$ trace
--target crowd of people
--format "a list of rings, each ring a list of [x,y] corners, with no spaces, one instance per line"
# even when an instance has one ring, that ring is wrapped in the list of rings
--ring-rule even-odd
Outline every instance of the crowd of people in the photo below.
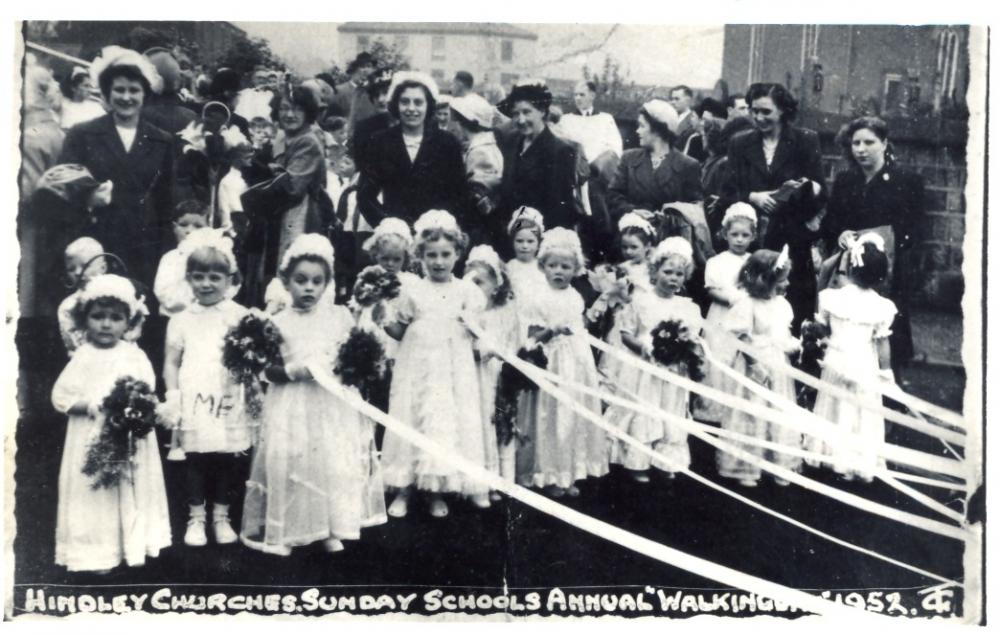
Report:
[[[817,133],[794,125],[798,102],[782,84],[759,83],[723,103],[679,86],[641,105],[637,119],[638,147],[626,149],[617,119],[595,108],[600,87],[586,80],[574,88],[575,109],[562,113],[544,82],[520,81],[495,105],[476,93],[472,74],[459,72],[447,94],[426,73],[383,69],[364,53],[347,66],[348,80],[338,83],[329,74],[294,82],[264,68],[245,78],[227,68],[186,88],[173,51],[108,48],[87,68],[74,69],[64,83],[65,100],[49,70],[31,64],[26,71],[19,235],[23,253],[20,294],[28,315],[55,317],[71,360],[56,382],[51,401],[69,420],[60,475],[55,560],[70,570],[106,571],[124,561],[135,566],[172,544],[165,497],[179,495],[190,506],[184,545],[198,548],[213,539],[281,555],[313,542],[335,552],[369,526],[408,514],[418,493],[434,518],[449,514],[447,495],[460,495],[481,509],[500,499],[493,491],[389,431],[382,437],[365,417],[319,385],[312,374],[316,360],[333,358],[355,326],[377,335],[389,362],[385,389],[369,401],[468,462],[555,497],[579,495],[577,484],[619,465],[640,485],[690,467],[689,435],[666,421],[582,395],[578,403],[654,450],[658,459],[612,438],[546,390],[525,390],[508,409],[507,432],[498,436],[505,356],[541,350],[550,372],[565,381],[625,396],[677,417],[711,423],[738,435],[814,451],[844,477],[871,479],[879,456],[850,454],[708,399],[693,399],[688,391],[628,360],[654,360],[654,331],[672,322],[739,374],[795,402],[795,384],[781,369],[796,358],[802,321],[815,320],[829,329],[823,379],[875,398],[913,354],[907,315],[913,220],[922,213],[922,182],[894,164],[886,122],[870,117],[857,118],[840,133],[849,168],[827,183]],[[117,378],[127,375],[157,385],[184,459],[185,492],[167,492],[156,441],[138,439],[132,489],[94,489],[83,472],[89,444],[105,425],[101,402]],[[252,307],[266,310],[283,339],[281,360],[260,378],[267,386],[260,422],[246,412],[242,387],[223,367],[222,341]],[[820,393],[813,407],[830,425],[878,441],[884,436],[884,421],[849,402]],[[400,281],[399,297],[362,309],[352,296],[358,274],[372,264]],[[717,472],[749,488],[762,480],[759,465],[720,451]],[[709,364],[706,384],[752,401],[761,399]],[[767,457],[796,471],[803,459],[770,449]],[[619,282],[602,289],[595,271],[607,262]],[[627,356],[594,355],[591,334]],[[243,499],[241,524],[234,530],[228,508]],[[737,351],[740,340],[755,347],[754,357]],[[237,456],[253,456],[248,476]]]

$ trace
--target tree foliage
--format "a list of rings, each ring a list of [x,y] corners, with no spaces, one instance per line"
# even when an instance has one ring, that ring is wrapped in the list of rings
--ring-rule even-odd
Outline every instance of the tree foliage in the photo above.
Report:
[[[377,37],[369,46],[367,51],[375,60],[378,68],[386,68],[394,71],[410,69],[409,57],[395,44],[386,43],[381,37]],[[338,83],[349,80],[346,69],[352,60],[343,60],[343,65],[334,62],[327,72],[331,74]]]
[[[216,69],[225,67],[232,69],[245,76],[251,74],[257,66],[262,66],[277,69],[284,69],[285,65],[281,58],[274,54],[266,39],[247,36],[243,34],[238,34],[227,51],[213,65]]]

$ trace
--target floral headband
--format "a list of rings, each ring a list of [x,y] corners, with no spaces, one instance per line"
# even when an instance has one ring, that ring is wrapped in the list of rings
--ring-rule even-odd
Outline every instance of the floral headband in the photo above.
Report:
[[[742,202],[737,202],[727,208],[721,224],[724,227],[733,220],[740,218],[748,220],[755,225],[758,221],[756,212],[750,204]]]
[[[144,317],[148,315],[148,310],[142,298],[137,296],[136,288],[130,280],[115,274],[101,274],[91,279],[81,291],[76,304],[80,308],[85,307],[87,303],[91,302],[100,298],[110,298],[120,301],[128,307],[131,318],[139,315]]]
[[[532,223],[538,227],[539,235],[545,232],[544,220],[541,212],[536,209],[525,206],[521,206],[513,212],[512,216],[507,228],[509,235],[513,235],[522,228],[521,226],[526,222]]]
[[[334,248],[326,237],[316,233],[307,233],[299,236],[293,241],[286,251],[280,263],[279,271],[286,272],[294,259],[304,256],[314,256],[326,263],[332,273],[334,266]]]
[[[659,243],[654,252],[653,259],[654,262],[663,260],[669,256],[680,256],[688,264],[693,263],[693,249],[690,243],[685,239],[679,236],[672,236],[665,239]]]
[[[499,256],[493,248],[487,245],[477,245],[471,249],[468,256],[466,265],[467,267],[475,263],[480,263],[488,267],[494,275],[498,283],[502,283],[506,276],[502,261]]]
[[[651,237],[655,237],[656,233],[651,223],[635,212],[628,212],[622,216],[618,223],[619,232],[624,232],[628,227],[636,228]]]
[[[454,216],[450,213],[444,210],[429,210],[420,216],[414,224],[414,230],[417,236],[421,235],[426,231],[435,229],[452,232],[459,232],[460,229]]]
[[[538,256],[539,261],[544,260],[545,256],[555,251],[567,251],[572,254],[581,265],[585,262],[581,243],[579,237],[576,232],[562,227],[557,227],[547,231],[543,234]]]

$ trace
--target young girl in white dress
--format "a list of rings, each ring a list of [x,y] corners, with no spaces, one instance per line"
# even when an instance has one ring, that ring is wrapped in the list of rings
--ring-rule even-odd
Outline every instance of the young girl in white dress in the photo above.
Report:
[[[851,391],[861,399],[881,404],[881,382],[895,383],[890,363],[889,338],[897,310],[893,302],[879,295],[875,289],[887,276],[888,262],[882,237],[874,233],[867,233],[859,237],[850,248],[849,284],[841,288],[822,290],[819,295],[817,321],[830,327],[830,335],[824,359],[821,379]],[[849,480],[856,477],[870,482],[880,464],[879,448],[884,441],[885,426],[883,417],[877,413],[860,407],[820,390],[813,411],[845,434],[854,436],[862,445],[852,450],[832,448],[813,437],[807,437],[812,450],[828,454],[834,470]]]
[[[618,224],[620,249],[623,260],[621,267],[626,271],[628,280],[632,287],[632,297],[651,291],[653,287],[648,257],[651,245],[656,236],[656,231],[650,223],[637,213],[630,212],[623,215]],[[601,355],[599,367],[604,379],[615,388],[634,394],[638,384],[639,370],[633,366],[625,365],[611,355]],[[609,344],[623,350],[628,350],[621,338],[621,318],[626,306],[616,307],[611,328],[604,340]],[[607,303],[603,297],[596,300],[587,313],[588,321],[597,318],[607,310]]]
[[[450,456],[458,456],[485,468],[488,442],[484,435],[478,379],[471,336],[459,318],[482,311],[487,301],[472,282],[453,276],[453,270],[467,244],[467,238],[451,214],[441,210],[432,210],[423,214],[415,224],[414,255],[421,260],[427,277],[415,282],[396,310],[395,320],[384,328],[390,335],[401,340],[394,368],[390,392],[389,414],[421,432],[442,446]],[[407,513],[413,487],[428,494],[430,515],[443,518],[449,511],[442,495],[446,493],[462,494],[480,508],[489,507],[488,487],[468,478],[447,463],[423,452],[390,431],[386,432],[383,447],[383,474],[386,487],[397,492],[388,513],[399,518]]]
[[[291,306],[276,314],[273,321],[283,337],[282,350],[283,365],[270,366],[265,373],[271,384],[265,399],[261,438],[256,450],[247,487],[240,538],[244,545],[270,554],[289,555],[292,548],[319,542],[330,552],[343,550],[342,540],[359,540],[361,528],[386,522],[384,500],[379,490],[376,510],[365,496],[374,457],[363,457],[362,450],[371,448],[371,428],[358,412],[318,385],[307,366],[313,362],[332,369],[341,344],[346,340],[355,322],[346,307],[322,300],[332,280],[334,252],[329,240],[319,234],[303,234],[296,238],[285,253],[278,272],[291,297]]]
[[[725,330],[725,319],[735,301],[743,295],[737,287],[739,273],[749,256],[748,249],[756,234],[757,217],[754,208],[749,204],[738,202],[728,208],[722,220],[721,233],[728,245],[728,250],[714,256],[707,261],[705,269],[705,287],[711,302],[706,318],[704,337],[710,353],[721,362],[731,366],[735,354],[729,334]],[[731,395],[735,390],[735,383],[712,364],[706,364],[705,384]],[[707,421],[720,422],[726,410],[720,403],[701,397],[697,411],[698,418]]]
[[[515,257],[506,263],[508,274],[510,278],[516,310],[522,317],[533,303],[543,301],[548,295],[548,284],[540,268],[537,257],[542,236],[545,230],[543,218],[540,212],[533,208],[523,206],[514,211],[508,226],[508,234],[511,239]]]
[[[510,283],[503,263],[491,246],[479,245],[471,250],[467,259],[465,277],[479,287],[486,299],[486,308],[475,317],[476,322],[490,340],[491,345],[498,347],[505,354],[516,355],[519,346],[520,332],[517,316],[511,297]],[[498,383],[503,361],[483,343],[477,340],[475,344],[476,348],[484,429],[487,446],[487,468],[498,473],[512,483],[516,476],[516,439],[502,445],[498,444],[493,418],[495,412]]]
[[[648,270],[653,284],[652,292],[637,294],[622,313],[619,323],[621,340],[631,352],[648,360],[652,358],[652,332],[662,321],[677,321],[695,338],[701,330],[703,322],[699,308],[690,298],[677,295],[683,288],[693,269],[693,249],[683,237],[669,237],[658,245],[650,261]],[[668,460],[651,460],[649,456],[620,441],[612,440],[611,463],[623,465],[637,483],[649,482],[649,465],[665,472],[668,478],[691,465],[687,431],[668,422],[618,406],[611,406],[605,415],[607,420],[656,451],[666,456]],[[635,395],[639,402],[683,418],[690,418],[688,391],[640,370]],[[684,375],[684,369],[675,363],[668,370]]]
[[[86,337],[54,385],[51,399],[56,410],[69,416],[59,476],[55,556],[55,563],[72,571],[91,571],[104,573],[124,562],[131,566],[139,566],[171,544],[167,499],[155,432],[135,441],[135,453],[129,479],[109,488],[93,489],[94,477],[83,475],[83,469],[90,446],[100,435],[105,419],[101,404],[119,378],[130,377],[155,387],[155,376],[148,358],[135,344],[124,339],[126,332],[140,330],[146,309],[130,281],[120,276],[105,274],[93,278],[78,296],[73,312],[76,322]]]
[[[555,228],[544,233],[538,259],[549,286],[543,301],[532,304],[525,316],[529,346],[541,345],[546,356],[548,371],[575,382],[596,388],[599,382],[584,323],[584,300],[571,285],[573,278],[581,272],[585,263],[578,234],[568,229]],[[591,477],[600,477],[608,472],[608,440],[605,432],[544,391],[540,391],[536,399],[524,402],[532,406],[523,412],[522,429],[530,440],[518,450],[518,479],[523,485],[544,488],[552,496],[579,496],[576,482]],[[578,401],[597,415],[601,412],[599,399],[585,395]]]
[[[733,369],[794,403],[796,398],[792,379],[779,369],[799,347],[799,341],[791,336],[792,309],[785,296],[790,268],[786,251],[778,252],[762,249],[753,253],[740,270],[738,286],[745,294],[734,303],[725,319],[724,326],[728,332],[757,350],[753,360],[741,353],[734,356]],[[738,409],[728,409],[721,423],[722,428],[761,439],[794,447],[801,447],[802,435],[791,428],[757,418]],[[738,480],[742,486],[755,487],[761,476],[761,469],[731,454],[721,451],[716,454],[720,476]],[[801,458],[752,445],[736,444],[746,452],[769,460],[791,470],[799,470]],[[750,392],[747,388],[739,387],[736,395],[757,404],[767,405],[766,401]],[[786,479],[774,478],[777,485],[788,485]]]
[[[232,242],[217,230],[205,228],[191,233],[180,246],[185,258],[186,277],[194,295],[194,303],[172,317],[167,328],[164,374],[168,408],[173,413],[180,432],[180,443],[185,453],[185,478],[190,514],[184,541],[186,545],[194,547],[207,545],[206,526],[206,501],[212,499],[212,529],[217,544],[232,544],[238,537],[230,525],[228,511],[232,497],[241,495],[243,463],[240,458],[251,448],[252,423],[245,411],[243,390],[222,364],[223,344],[226,333],[247,314],[247,310],[231,299],[236,292],[239,274],[232,248]]]

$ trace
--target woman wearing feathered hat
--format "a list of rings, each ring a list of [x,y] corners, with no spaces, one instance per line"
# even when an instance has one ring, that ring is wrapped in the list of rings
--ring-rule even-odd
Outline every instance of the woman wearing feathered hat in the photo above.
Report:
[[[108,114],[72,127],[67,134],[59,162],[79,164],[86,167],[97,182],[112,181],[113,194],[109,203],[92,210],[92,223],[89,231],[106,249],[122,258],[130,275],[151,287],[173,207],[172,197],[174,137],[148,122],[142,113],[142,106],[151,94],[159,93],[162,87],[162,79],[151,62],[136,51],[110,45],[92,62],[91,73],[110,109]]]
[[[546,227],[563,227],[574,229],[579,219],[574,194],[576,159],[574,150],[570,145],[556,137],[546,126],[546,120],[552,101],[552,94],[539,80],[527,80],[513,87],[509,95],[497,106],[501,112],[512,119],[515,132],[504,148],[504,166],[499,211],[505,223],[514,211],[524,205],[541,211]],[[500,255],[510,257],[509,248],[500,236],[492,243],[507,250]]]
[[[429,76],[420,72],[400,71],[395,73],[389,92],[388,110],[400,123],[373,136],[364,151],[357,199],[360,212],[373,228],[386,217],[399,217],[411,224],[423,213],[432,209],[444,209],[454,214],[464,228],[467,224],[461,205],[466,185],[461,146],[454,136],[438,129],[433,122],[433,115],[438,97],[436,82]]]

